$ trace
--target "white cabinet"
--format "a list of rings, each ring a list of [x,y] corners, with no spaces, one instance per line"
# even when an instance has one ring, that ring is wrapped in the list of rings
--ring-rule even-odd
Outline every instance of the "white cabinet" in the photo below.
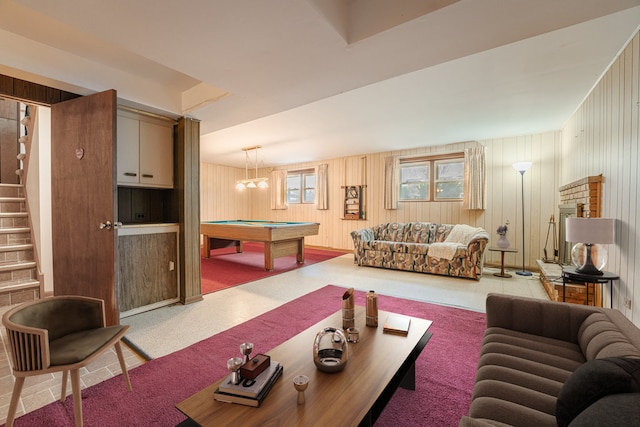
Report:
[[[171,122],[144,116],[138,116],[127,111],[119,111],[117,127],[117,184],[124,186],[163,188],[173,188],[173,127]]]

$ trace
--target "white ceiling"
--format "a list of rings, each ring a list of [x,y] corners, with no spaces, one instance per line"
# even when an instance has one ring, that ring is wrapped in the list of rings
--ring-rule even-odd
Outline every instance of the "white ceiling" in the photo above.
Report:
[[[640,0],[192,0],[185,2],[158,0],[0,0],[0,72],[84,94],[115,88],[123,103],[175,116],[187,115],[201,120],[202,161],[244,167],[244,148],[261,144],[260,157],[266,167],[367,153],[516,135],[560,129],[640,25]]]

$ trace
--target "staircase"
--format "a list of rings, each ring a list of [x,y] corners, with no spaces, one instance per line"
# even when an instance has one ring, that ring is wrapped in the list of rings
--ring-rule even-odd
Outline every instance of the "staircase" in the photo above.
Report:
[[[23,196],[24,192],[22,185],[14,184],[0,184],[0,306],[6,306],[39,299],[40,295],[40,284],[38,278],[37,267],[34,256],[34,250],[26,206],[26,200]]]

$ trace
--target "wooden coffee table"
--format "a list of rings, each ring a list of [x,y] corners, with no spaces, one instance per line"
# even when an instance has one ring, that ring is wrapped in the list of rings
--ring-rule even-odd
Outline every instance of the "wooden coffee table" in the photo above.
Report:
[[[415,361],[432,335],[428,331],[432,321],[412,317],[408,336],[383,333],[383,322],[390,313],[380,310],[378,328],[365,327],[365,308],[356,306],[356,325],[360,330],[360,343],[349,343],[349,359],[343,371],[331,374],[319,371],[314,365],[312,348],[316,334],[326,327],[342,328],[341,310],[297,335],[268,352],[272,360],[280,362],[284,367],[283,375],[274,385],[267,397],[259,408],[216,401],[212,396],[223,378],[178,404],[177,408],[192,420],[183,425],[217,426],[225,425],[260,426],[264,425],[275,426],[328,425],[347,426],[372,425],[378,417],[398,387],[415,389]],[[293,386],[293,378],[298,375],[308,375],[310,382],[305,394],[306,404],[297,405],[297,392]],[[286,318],[281,326],[286,328]]]

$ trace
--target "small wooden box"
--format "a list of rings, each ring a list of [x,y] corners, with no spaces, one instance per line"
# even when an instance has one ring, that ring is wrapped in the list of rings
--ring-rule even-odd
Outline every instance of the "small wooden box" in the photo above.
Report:
[[[246,363],[240,367],[240,377],[248,379],[254,379],[270,366],[270,356],[262,354],[258,354],[253,357]]]

